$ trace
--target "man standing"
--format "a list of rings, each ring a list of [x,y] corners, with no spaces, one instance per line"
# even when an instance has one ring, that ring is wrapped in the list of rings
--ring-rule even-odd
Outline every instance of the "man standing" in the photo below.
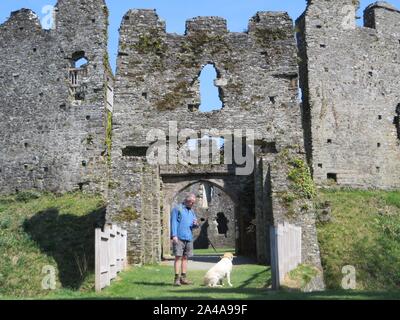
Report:
[[[187,270],[188,258],[193,256],[193,237],[192,230],[199,227],[199,225],[195,214],[192,209],[193,206],[196,200],[196,196],[193,194],[188,194],[185,198],[184,202],[173,209],[171,213],[171,238],[173,242],[173,253],[175,256],[174,268],[175,272],[175,276],[174,285],[176,286],[193,284],[187,279],[186,274]]]

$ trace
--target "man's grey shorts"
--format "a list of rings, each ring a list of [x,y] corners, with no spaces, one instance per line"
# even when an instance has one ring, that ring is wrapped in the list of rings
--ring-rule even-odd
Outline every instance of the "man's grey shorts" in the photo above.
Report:
[[[178,243],[173,242],[173,255],[176,256],[180,257],[184,256],[191,257],[193,256],[193,241],[187,241],[178,239]]]

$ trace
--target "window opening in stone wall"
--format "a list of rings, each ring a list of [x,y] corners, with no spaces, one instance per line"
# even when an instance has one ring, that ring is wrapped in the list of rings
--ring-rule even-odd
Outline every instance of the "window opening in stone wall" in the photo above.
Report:
[[[276,102],[276,97],[274,96],[270,96],[269,99],[272,104],[275,104]]]
[[[398,104],[396,108],[396,115],[394,119],[394,123],[396,127],[397,133],[397,138],[400,139],[400,104]]]
[[[201,103],[199,108],[200,112],[208,112],[221,110],[223,108],[223,104],[220,98],[219,90],[215,83],[218,77],[218,73],[214,65],[208,63],[202,70],[199,77],[200,83],[200,91]]]
[[[337,183],[337,174],[335,173],[328,173],[327,175],[327,179],[330,181],[332,181],[336,183]]]
[[[201,107],[197,104],[190,104],[189,103],[188,108],[190,112],[194,112],[199,111],[199,107]]]
[[[71,65],[69,69],[70,94],[73,100],[80,101],[84,100],[85,98],[86,87],[84,83],[88,75],[87,68],[89,62],[85,55],[85,51],[79,51],[72,54]]]
[[[122,156],[129,157],[144,157],[147,155],[148,147],[142,146],[137,146],[139,147],[133,146],[129,146],[123,149],[122,150]]]
[[[219,235],[220,234],[226,235],[224,236],[227,237],[228,229],[228,220],[223,212],[219,212],[218,211],[216,220],[218,224],[217,227]]]
[[[225,142],[224,138],[217,137],[213,137],[208,135],[204,135],[201,139],[188,139],[185,145],[181,146],[181,152],[185,154],[189,163],[192,164],[224,164],[224,148]]]

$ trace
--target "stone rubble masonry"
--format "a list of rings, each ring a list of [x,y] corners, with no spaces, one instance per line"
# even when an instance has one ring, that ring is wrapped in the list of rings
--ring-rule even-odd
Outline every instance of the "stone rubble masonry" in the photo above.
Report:
[[[400,102],[400,83],[398,79],[400,72],[400,11],[385,2],[378,2],[368,6],[364,12],[364,27],[356,27],[355,13],[359,6],[358,1],[350,0],[316,0],[310,1],[305,12],[297,21],[298,38],[300,57],[300,82],[303,93],[304,114],[303,119],[307,150],[315,182],[319,185],[326,184],[328,176],[342,186],[365,188],[396,189],[400,187],[400,128],[399,124]]]
[[[105,58],[107,54],[107,9],[103,0],[91,0],[83,2],[76,0],[60,0],[56,6],[55,27],[50,30],[42,30],[38,17],[31,10],[23,9],[12,13],[10,18],[0,26],[0,120],[0,193],[11,193],[28,189],[34,189],[64,192],[79,189],[101,192],[106,190],[106,170],[107,148],[105,144],[105,130],[107,122],[105,104],[105,77],[108,73]],[[87,74],[82,85],[86,87],[84,101],[76,101],[69,95],[69,70],[77,53],[83,51],[88,61]]]
[[[250,19],[247,32],[229,32],[225,19],[217,17],[197,17],[187,21],[185,35],[167,33],[165,24],[153,10],[129,10],[122,19],[115,80],[110,70],[107,52],[108,10],[103,0],[59,0],[56,9],[54,29],[43,30],[36,15],[28,9],[12,12],[10,19],[0,26],[0,147],[0,194],[32,189],[66,192],[78,189],[103,193],[107,199],[107,220],[119,224],[129,231],[129,261],[134,264],[156,263],[170,254],[169,217],[172,204],[187,189],[199,183],[207,183],[227,195],[222,202],[231,202],[237,222],[236,247],[239,254],[253,255],[259,262],[270,263],[269,226],[286,221],[301,226],[303,231],[302,261],[322,268],[315,224],[315,210],[308,199],[294,201],[291,207],[285,200],[291,189],[289,175],[291,168],[284,155],[309,162],[316,184],[323,187],[327,182],[350,187],[392,189],[400,187],[400,98],[399,81],[400,11],[385,2],[376,2],[364,11],[364,27],[356,27],[356,11],[359,5],[357,0],[308,0],[306,12],[294,24],[286,12],[258,12]],[[247,176],[234,175],[238,165],[152,165],[146,161],[146,153],[156,140],[147,141],[150,129],[162,129],[168,142],[177,137],[168,132],[170,121],[176,121],[178,130],[193,129],[201,139],[201,129],[230,130],[253,129],[255,133],[255,171]],[[223,106],[221,110],[200,113],[200,74],[205,65],[213,65],[217,72],[216,84]],[[73,87],[72,67],[77,59],[84,56],[89,63],[79,70],[78,88]],[[107,132],[110,114],[107,109],[112,109],[112,147]],[[302,104],[298,97],[298,80],[302,91]],[[312,286],[323,288],[323,282],[318,280]],[[110,93],[114,86],[114,106]]]

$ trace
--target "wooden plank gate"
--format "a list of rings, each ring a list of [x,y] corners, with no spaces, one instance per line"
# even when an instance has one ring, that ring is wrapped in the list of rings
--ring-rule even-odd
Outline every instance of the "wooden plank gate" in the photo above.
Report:
[[[95,231],[95,287],[97,292],[110,285],[112,280],[116,278],[118,273],[125,269],[127,266],[127,231],[115,225],[106,224],[103,232],[99,227]]]
[[[271,257],[272,287],[272,288],[276,290],[281,286],[287,273],[297,268],[297,267],[302,261],[301,253],[302,243],[302,228],[286,223],[270,226],[270,233]]]

